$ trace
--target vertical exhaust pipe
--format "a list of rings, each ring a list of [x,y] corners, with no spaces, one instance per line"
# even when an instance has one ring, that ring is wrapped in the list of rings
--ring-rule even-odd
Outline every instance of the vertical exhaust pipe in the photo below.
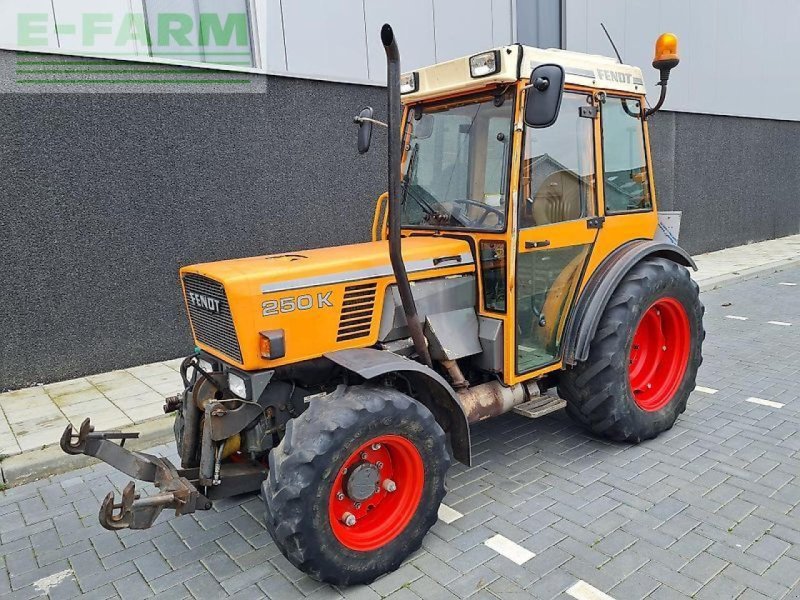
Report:
[[[416,352],[423,363],[430,367],[432,363],[412,293],[401,251],[400,201],[401,161],[401,142],[400,119],[401,112],[400,85],[400,58],[397,43],[390,24],[384,24],[381,30],[381,38],[387,58],[388,126],[388,230],[390,259],[406,319]]]

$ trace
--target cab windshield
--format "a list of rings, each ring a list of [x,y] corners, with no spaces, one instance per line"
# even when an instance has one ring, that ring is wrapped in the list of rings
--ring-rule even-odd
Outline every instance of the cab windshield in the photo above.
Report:
[[[513,123],[514,87],[493,95],[485,95],[443,103],[417,106],[409,110],[404,134],[405,152],[402,170],[403,178],[401,190],[402,225],[406,227],[500,231],[505,230],[508,193],[508,175]]]

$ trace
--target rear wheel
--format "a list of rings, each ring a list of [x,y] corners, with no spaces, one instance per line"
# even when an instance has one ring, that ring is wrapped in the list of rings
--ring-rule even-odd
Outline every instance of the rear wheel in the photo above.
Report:
[[[406,557],[420,547],[423,537],[436,521],[439,506],[445,493],[445,477],[450,461],[444,433],[428,409],[409,397],[393,389],[374,386],[347,387],[313,402],[301,416],[289,422],[284,439],[270,455],[270,474],[263,486],[268,528],[282,552],[297,567],[316,579],[339,585],[366,583],[387,572],[397,569]]]
[[[594,432],[614,440],[637,442],[651,438],[672,427],[679,414],[685,410],[688,397],[695,385],[696,373],[702,361],[701,348],[705,334],[702,323],[704,309],[699,299],[699,289],[685,268],[664,258],[651,258],[638,264],[628,273],[612,296],[601,318],[586,361],[561,374],[558,391],[567,402],[567,410],[572,418]]]

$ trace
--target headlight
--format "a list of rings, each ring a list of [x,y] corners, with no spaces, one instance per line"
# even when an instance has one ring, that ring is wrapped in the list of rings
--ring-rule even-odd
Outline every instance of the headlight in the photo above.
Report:
[[[198,359],[198,365],[201,370],[206,373],[211,373],[213,370],[213,364],[208,361],[200,359],[199,361]]]
[[[236,375],[231,373],[228,377],[228,386],[231,392],[239,398],[246,399],[247,395],[247,387],[244,380],[240,377]]]
[[[498,72],[500,68],[500,54],[499,50],[495,50],[472,56],[469,60],[471,77],[475,78],[484,77]]]
[[[411,93],[417,91],[419,87],[419,77],[417,72],[412,72],[401,75],[400,80],[400,94],[406,94]]]

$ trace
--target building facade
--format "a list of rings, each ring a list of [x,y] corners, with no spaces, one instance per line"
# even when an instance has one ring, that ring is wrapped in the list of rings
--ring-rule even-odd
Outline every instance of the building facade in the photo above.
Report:
[[[0,317],[0,390],[175,357],[192,349],[177,277],[181,264],[368,240],[374,201],[385,188],[385,135],[378,129],[370,154],[357,155],[352,118],[364,104],[385,115],[385,61],[377,32],[384,21],[395,26],[405,70],[515,42],[614,56],[600,23],[604,23],[625,62],[643,67],[652,105],[657,95],[657,74],[650,66],[653,42],[663,30],[679,35],[682,61],[672,76],[665,109],[650,120],[659,208],[684,211],[681,244],[696,253],[799,232],[800,139],[799,79],[788,76],[792,24],[800,21],[800,6],[791,0],[772,0],[769,10],[754,0],[451,0],[224,0],[29,0],[22,11],[14,0],[0,0],[0,231],[5,276],[0,295],[5,310]]]

